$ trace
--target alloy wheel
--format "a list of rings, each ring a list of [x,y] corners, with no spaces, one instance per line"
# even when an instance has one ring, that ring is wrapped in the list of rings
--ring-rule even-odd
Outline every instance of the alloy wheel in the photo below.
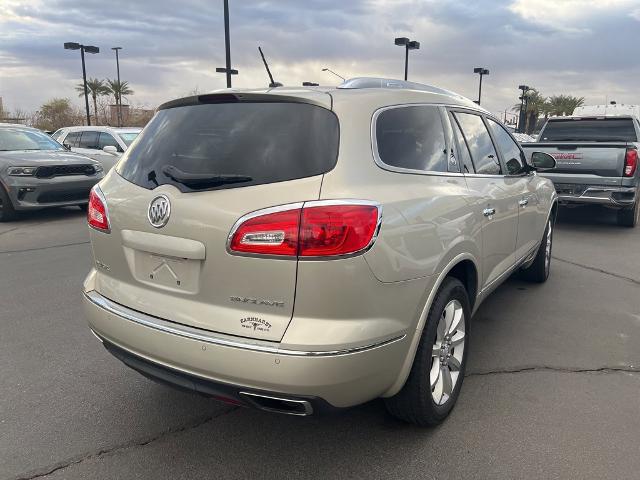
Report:
[[[459,300],[453,299],[445,306],[437,327],[436,336],[432,351],[432,360],[430,372],[430,384],[433,401],[438,405],[444,405],[451,396],[459,379],[465,346],[465,319],[464,310]]]
[[[552,238],[552,224],[550,219],[547,228],[546,242],[545,249],[545,272],[549,272],[551,258]]]

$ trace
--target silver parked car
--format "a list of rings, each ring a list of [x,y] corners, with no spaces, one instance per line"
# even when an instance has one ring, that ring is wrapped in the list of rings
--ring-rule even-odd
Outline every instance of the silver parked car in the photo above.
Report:
[[[53,138],[73,152],[80,153],[100,162],[106,171],[110,170],[117,162],[123,154],[143,129],[136,127],[81,126],[75,127],[66,127],[58,130],[53,134]]]
[[[92,192],[88,214],[95,265],[84,282],[84,304],[91,329],[113,355],[145,375],[229,402],[288,414],[303,415],[345,408],[383,396],[390,412],[402,420],[430,426],[444,420],[456,401],[464,378],[471,316],[489,293],[517,269],[532,281],[544,282],[549,274],[556,196],[552,183],[536,174],[536,168],[552,168],[556,162],[546,154],[532,156],[533,165],[527,164],[519,144],[491,114],[459,95],[433,87],[398,81],[366,78],[349,80],[337,88],[231,90],[181,99],[164,104],[123,159]]]
[[[14,218],[17,211],[39,209],[47,207],[70,206],[77,205],[86,209],[91,188],[104,176],[102,166],[97,162],[84,156],[70,152],[42,131],[21,125],[0,123],[0,221],[8,221]]]

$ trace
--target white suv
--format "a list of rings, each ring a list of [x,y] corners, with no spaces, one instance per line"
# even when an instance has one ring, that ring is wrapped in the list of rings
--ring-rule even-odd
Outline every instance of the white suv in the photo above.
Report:
[[[135,139],[142,129],[135,127],[126,127],[120,128],[104,126],[79,126],[77,127],[66,127],[58,130],[51,136],[56,140],[74,152],[83,154],[100,162],[106,172],[113,167],[123,153]]]

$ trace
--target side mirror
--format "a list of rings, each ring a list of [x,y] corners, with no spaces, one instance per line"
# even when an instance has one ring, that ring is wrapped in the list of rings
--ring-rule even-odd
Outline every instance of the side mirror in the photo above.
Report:
[[[531,156],[531,162],[534,168],[538,170],[547,170],[552,169],[556,167],[556,161],[554,157],[547,153],[543,152],[533,152]]]
[[[112,145],[105,145],[102,150],[106,153],[114,155],[117,155],[118,152],[116,147]]]

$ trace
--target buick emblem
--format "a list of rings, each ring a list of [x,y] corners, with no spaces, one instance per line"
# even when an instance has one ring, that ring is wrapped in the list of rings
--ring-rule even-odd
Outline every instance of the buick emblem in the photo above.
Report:
[[[148,210],[148,219],[152,226],[156,228],[160,228],[167,224],[170,216],[171,208],[169,199],[164,195],[159,195],[150,202]]]

